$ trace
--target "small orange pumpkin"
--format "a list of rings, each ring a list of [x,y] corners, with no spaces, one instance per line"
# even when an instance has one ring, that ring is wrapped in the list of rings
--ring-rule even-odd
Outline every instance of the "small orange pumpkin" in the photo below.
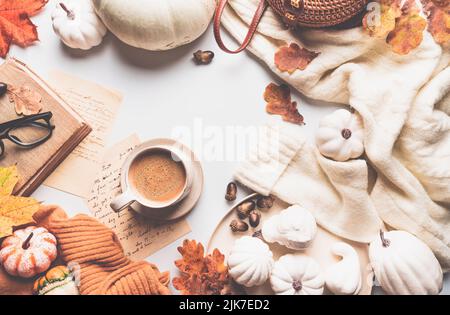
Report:
[[[50,266],[57,256],[56,238],[44,228],[40,227],[31,226],[24,229],[15,231],[13,235],[5,239],[2,244],[0,252],[0,261],[5,270],[11,275],[26,278],[32,277],[47,270]]]
[[[79,292],[73,276],[69,269],[65,266],[56,266],[47,271],[46,274],[40,277],[35,281],[33,289],[33,293],[36,295],[79,295]]]

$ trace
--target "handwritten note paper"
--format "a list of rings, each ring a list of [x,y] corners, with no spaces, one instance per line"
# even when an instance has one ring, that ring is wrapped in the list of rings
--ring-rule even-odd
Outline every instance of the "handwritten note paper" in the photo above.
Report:
[[[88,199],[88,205],[95,217],[101,222],[115,231],[124,249],[126,255],[133,259],[143,259],[160,249],[166,246],[191,231],[189,224],[183,219],[173,222],[161,224],[144,218],[130,209],[126,209],[119,213],[115,213],[109,206],[114,197],[121,193],[120,180],[121,166],[130,152],[139,144],[139,138],[134,134],[106,151],[100,172],[98,173]]]
[[[49,78],[49,82],[67,103],[86,120],[93,129],[91,133],[69,156],[52,174],[45,182],[45,185],[85,198],[89,197],[89,186],[92,182],[100,167],[105,147],[105,143],[122,100],[122,96],[118,92],[105,88],[94,83],[82,80],[78,78],[59,71],[52,71]],[[79,170],[83,170],[83,176],[79,176]]]

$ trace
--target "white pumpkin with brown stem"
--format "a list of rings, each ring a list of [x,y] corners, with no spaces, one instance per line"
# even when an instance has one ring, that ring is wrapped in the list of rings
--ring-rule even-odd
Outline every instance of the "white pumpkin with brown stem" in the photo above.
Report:
[[[344,109],[339,109],[321,120],[316,136],[316,144],[318,149],[322,155],[337,161],[343,162],[352,159],[359,158],[364,152],[364,145],[363,141],[364,135],[363,121],[360,115]]]
[[[380,231],[380,236],[369,245],[369,258],[376,278],[385,292],[391,295],[433,295],[437,294],[441,291],[443,283],[443,273],[439,263],[429,247],[423,242],[416,237],[409,233],[404,231],[396,231],[384,232]]]
[[[15,231],[13,235],[5,239],[2,244],[0,252],[0,262],[4,269],[11,275],[25,278],[29,278],[48,270],[52,262],[56,259],[57,255],[56,238],[43,227],[30,226],[24,229]]]
[[[63,43],[71,48],[87,50],[100,44],[107,31],[103,23],[96,14],[91,0],[58,0],[56,6],[52,14],[53,29],[60,38]]]
[[[302,254],[289,254],[282,256],[275,264],[270,279],[271,286],[276,295],[322,295],[324,290],[324,281],[319,264],[314,259]]]
[[[110,31],[116,35],[122,41],[132,46],[154,51],[167,50],[189,43],[196,39],[205,32],[213,16],[216,4],[215,0],[108,0],[93,0],[96,11]]]

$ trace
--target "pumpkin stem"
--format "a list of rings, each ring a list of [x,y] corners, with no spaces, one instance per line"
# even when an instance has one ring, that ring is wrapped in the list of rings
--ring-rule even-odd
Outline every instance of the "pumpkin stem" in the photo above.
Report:
[[[30,245],[30,242],[33,236],[33,232],[32,231],[23,243],[22,246],[23,249],[28,249]]]
[[[296,280],[292,283],[292,287],[293,287],[295,291],[299,291],[302,290],[302,285],[301,281],[297,280]]]
[[[350,129],[345,128],[345,130],[344,128],[341,132],[342,137],[347,140],[348,139],[352,136],[352,133]]]
[[[390,240],[385,238],[384,233],[381,229],[380,231],[380,236],[382,243],[383,247],[389,247],[391,243]]]
[[[73,19],[71,20],[75,19],[75,15],[73,11],[68,9],[66,5],[65,4],[61,2],[60,4],[59,2],[59,4],[63,10],[67,13],[68,18]]]
[[[260,239],[263,240],[262,231],[260,230],[256,231],[252,234],[252,237],[255,237]]]

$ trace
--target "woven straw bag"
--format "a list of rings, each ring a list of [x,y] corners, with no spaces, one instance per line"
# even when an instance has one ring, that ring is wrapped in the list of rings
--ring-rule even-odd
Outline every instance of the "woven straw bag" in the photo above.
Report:
[[[317,28],[334,26],[345,22],[356,16],[364,10],[368,0],[261,0],[250,25],[248,33],[242,44],[238,49],[233,51],[226,48],[221,38],[220,31],[220,20],[223,12],[229,0],[220,0],[216,12],[214,20],[214,34],[219,47],[223,50],[229,53],[238,53],[245,49],[250,42],[267,7],[269,6],[280,16],[284,23],[290,27],[299,26]]]

